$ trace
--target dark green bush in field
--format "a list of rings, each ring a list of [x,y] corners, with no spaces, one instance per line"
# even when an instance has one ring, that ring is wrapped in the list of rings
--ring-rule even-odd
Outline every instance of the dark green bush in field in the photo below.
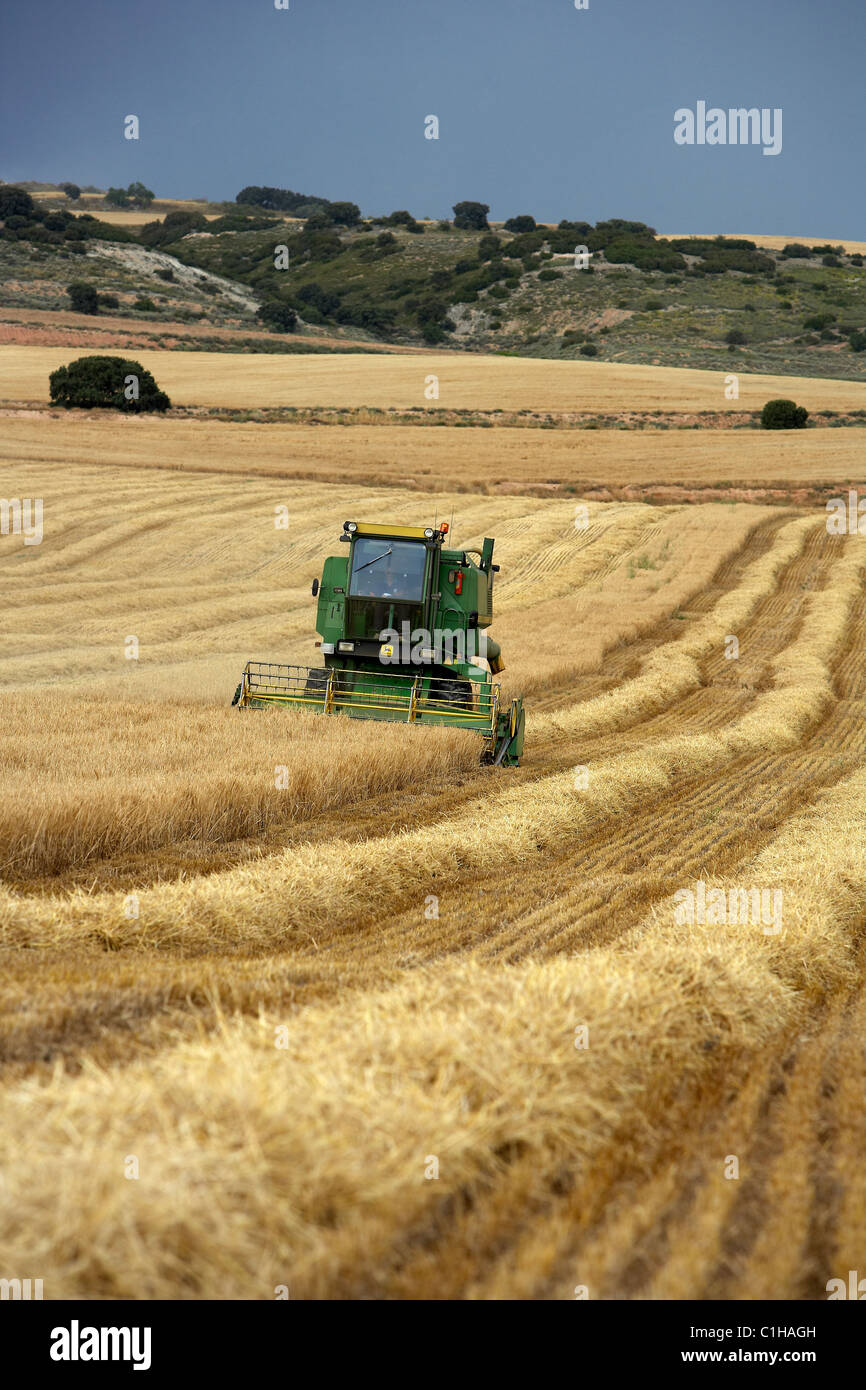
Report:
[[[98,310],[98,294],[95,286],[86,282],[74,281],[67,286],[67,290],[73,311],[88,314],[96,314]]]
[[[538,280],[545,283],[558,280],[563,278],[562,272],[544,267],[538,274]]]
[[[599,349],[593,342],[585,342],[580,346],[579,353],[587,357],[594,357],[598,355]]]
[[[780,398],[768,401],[763,408],[761,416],[761,426],[765,429],[784,429],[805,428],[809,412],[803,407],[797,406],[794,401]]]
[[[98,295],[98,308],[119,308],[119,301],[117,295],[111,293]]]
[[[49,377],[50,395],[52,401],[66,408],[112,408],[134,413],[149,411],[166,411],[171,405],[167,395],[159,389],[152,375],[137,362],[117,356],[95,355],[81,358],[54,371]]]
[[[849,344],[853,352],[862,352],[866,351],[866,330],[862,331],[855,331],[849,338]]]
[[[258,317],[269,327],[272,332],[293,332],[297,324],[297,314],[291,306],[279,300],[270,300],[261,304],[257,311]]]
[[[59,185],[61,191],[66,195],[69,200],[74,201],[81,197],[81,190],[79,186],[71,182],[64,182]]]
[[[135,300],[132,307],[135,310],[146,312],[154,311],[156,306],[152,299],[146,296],[142,296]]]
[[[725,341],[730,346],[737,346],[746,345],[748,340],[745,334],[741,330],[735,329],[731,329],[725,335]]]

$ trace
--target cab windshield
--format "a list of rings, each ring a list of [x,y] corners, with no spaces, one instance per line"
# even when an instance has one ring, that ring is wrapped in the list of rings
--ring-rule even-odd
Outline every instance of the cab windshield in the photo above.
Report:
[[[355,540],[349,594],[353,597],[392,598],[399,601],[422,602],[424,595],[424,581],[426,561],[426,548],[422,543],[381,538],[364,537]]]

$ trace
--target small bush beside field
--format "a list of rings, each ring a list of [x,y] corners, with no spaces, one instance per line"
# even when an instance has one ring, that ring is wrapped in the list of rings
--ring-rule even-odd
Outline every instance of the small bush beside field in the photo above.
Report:
[[[170,401],[166,393],[160,390],[151,373],[135,361],[117,356],[95,355],[81,358],[52,372],[49,378],[50,399],[66,408],[111,408],[136,413],[151,411],[164,411],[170,408]]]

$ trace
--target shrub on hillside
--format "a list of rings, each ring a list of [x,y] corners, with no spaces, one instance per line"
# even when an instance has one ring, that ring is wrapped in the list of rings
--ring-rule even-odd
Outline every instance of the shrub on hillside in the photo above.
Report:
[[[672,272],[685,269],[687,264],[679,251],[669,249],[661,244],[646,244],[627,239],[618,239],[607,244],[603,248],[592,243],[597,239],[591,236],[587,243],[591,250],[603,250],[605,259],[612,264],[632,264],[641,271],[656,270]]]
[[[313,205],[326,210],[330,205],[329,200],[313,195],[306,195],[289,190],[266,186],[246,186],[236,196],[236,203],[243,206],[256,206],[271,210],[290,212],[297,216],[307,216]]]
[[[797,406],[795,402],[791,400],[781,398],[768,401],[763,408],[761,416],[761,426],[765,429],[784,429],[805,428],[809,412],[803,407]]]
[[[534,217],[527,215],[518,215],[507,220],[504,224],[504,230],[517,234],[531,232],[535,230],[537,225]]]
[[[803,328],[807,330],[812,330],[820,332],[832,323],[836,321],[837,315],[831,312],[827,312],[810,316],[803,321]]]
[[[730,346],[739,346],[746,345],[748,340],[745,334],[740,329],[731,329],[725,335],[725,342]]]
[[[175,210],[168,213],[164,219],[145,224],[139,230],[139,239],[145,246],[152,248],[178,241],[190,232],[208,229],[208,222],[202,213],[194,211]]]
[[[31,221],[36,210],[35,202],[27,191],[13,185],[2,185],[0,189],[0,218],[8,222],[8,218],[12,216],[19,216]]]
[[[297,324],[298,319],[297,314],[291,306],[279,300],[270,300],[262,303],[257,310],[257,315],[269,328],[273,332],[280,332],[284,333],[293,332]]]
[[[587,357],[594,357],[598,355],[599,351],[598,347],[593,342],[584,342],[579,349],[580,354]]]
[[[297,298],[304,303],[314,306],[321,314],[327,317],[336,313],[340,306],[340,295],[326,290],[317,282],[313,281],[299,288],[297,292]]]
[[[74,201],[81,197],[81,190],[79,186],[71,182],[64,182],[59,185],[60,189],[66,196],[69,200]]]
[[[331,202],[328,211],[331,221],[336,224],[348,226],[357,226],[361,220],[360,208],[355,203],[347,201]]]
[[[385,218],[379,219],[384,226],[402,226],[408,231],[415,234],[424,233],[424,228],[407,209],[396,210]]]
[[[487,216],[490,210],[489,205],[472,201],[463,201],[453,206],[454,215],[454,226],[460,229],[489,231]]]
[[[501,258],[502,254],[502,244],[498,237],[492,234],[488,234],[481,237],[478,244],[478,258],[480,262],[484,262]]]
[[[136,361],[116,356],[95,355],[77,359],[68,365],[59,368],[49,376],[50,397],[53,402],[66,408],[112,408],[134,413],[149,411],[164,411],[171,407],[168,395],[159,389],[152,375]]]
[[[849,338],[849,345],[854,352],[862,352],[866,351],[866,330],[862,331],[855,331]]]
[[[128,197],[132,203],[143,208],[148,207],[154,199],[155,195],[153,191],[149,189],[140,181],[134,181],[129,184],[126,191]]]
[[[67,287],[67,293],[71,302],[72,309],[77,312],[88,314],[96,314],[98,310],[98,295],[95,286],[86,282],[76,281],[70,283]]]

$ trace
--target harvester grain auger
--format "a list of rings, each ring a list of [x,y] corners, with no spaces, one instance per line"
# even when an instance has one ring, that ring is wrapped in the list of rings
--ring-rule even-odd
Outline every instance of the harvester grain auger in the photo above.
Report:
[[[500,648],[484,631],[493,621],[494,539],[485,538],[481,550],[444,549],[449,526],[420,528],[346,521],[340,539],[349,550],[325,560],[321,582],[313,580],[312,594],[318,597],[317,626],[324,665],[317,668],[248,662],[232,703],[242,708],[286,706],[358,718],[475,729],[483,738],[482,762],[516,766],[523,749],[525,715],[521,698],[504,703],[493,677],[503,669]]]

